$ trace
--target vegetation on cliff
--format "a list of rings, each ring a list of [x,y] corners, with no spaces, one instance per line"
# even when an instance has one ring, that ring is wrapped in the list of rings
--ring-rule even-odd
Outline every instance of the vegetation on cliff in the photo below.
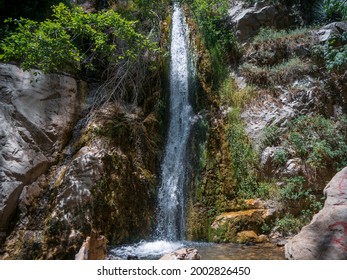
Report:
[[[269,96],[275,100],[280,96],[283,88],[287,88],[292,97],[298,89],[292,86],[303,77],[311,77],[318,80],[328,78],[324,86],[315,88],[318,96],[343,96],[344,90],[341,86],[346,68],[346,50],[345,33],[338,37],[334,37],[320,45],[314,31],[316,27],[308,25],[313,22],[325,23],[345,17],[344,1],[315,1],[308,3],[301,1],[268,1],[268,3],[283,4],[290,6],[295,15],[298,29],[276,30],[264,27],[244,48],[238,47],[238,56],[229,50],[236,49],[236,41],[225,35],[225,25],[221,24],[211,25],[202,32],[205,50],[199,50],[209,54],[210,61],[219,61],[218,69],[224,68],[224,76],[219,75],[213,82],[214,86],[208,94],[215,108],[208,122],[208,135],[206,144],[201,146],[202,162],[200,168],[200,179],[194,183],[195,194],[192,198],[190,209],[189,238],[222,241],[237,240],[235,226],[239,231],[253,229],[257,234],[274,232],[273,229],[283,235],[297,232],[301,227],[309,222],[311,218],[322,206],[322,189],[330,178],[328,174],[333,174],[345,165],[346,149],[345,118],[343,114],[332,116],[328,108],[319,102],[315,105],[315,109],[311,115],[299,114],[285,124],[274,125],[264,128],[262,139],[251,139],[245,129],[244,112],[261,103]],[[241,227],[238,221],[227,222],[215,228],[217,216],[223,212],[239,213],[240,209],[252,209],[244,199],[260,199],[276,206],[275,215],[258,223],[258,227],[252,228],[252,220],[243,221]],[[218,28],[218,33],[234,47],[224,48],[222,60],[209,43],[210,32]],[[261,164],[262,153],[266,147],[275,147],[272,169],[279,175],[264,176],[265,168]],[[290,162],[302,160],[304,172],[290,177],[282,172]],[[210,3],[209,11],[222,11],[216,3]],[[240,86],[238,80],[240,77],[248,84]],[[227,74],[231,65],[234,73]],[[210,19],[207,15],[203,20],[208,23]],[[259,1],[247,1],[250,5]],[[199,24],[202,19],[195,15]],[[194,4],[202,1],[190,1]],[[230,61],[227,57],[235,59]]]

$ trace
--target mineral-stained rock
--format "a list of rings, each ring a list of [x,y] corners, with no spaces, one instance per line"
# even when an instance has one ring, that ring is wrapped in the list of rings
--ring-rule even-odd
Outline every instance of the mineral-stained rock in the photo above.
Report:
[[[13,65],[0,64],[0,237],[7,231],[9,222],[17,207],[18,199],[24,187],[34,181],[49,168],[52,163],[57,160],[60,148],[65,142],[84,106],[86,89],[85,84],[77,82],[74,78],[62,75],[52,74],[45,75],[36,71],[26,72]]]
[[[192,248],[181,248],[183,249],[179,249],[171,253],[169,253],[160,258],[160,260],[200,260],[201,258],[197,250]]]
[[[216,217],[214,221],[211,226],[215,234],[214,241],[218,242],[233,241],[237,241],[238,237],[237,236],[238,233],[246,230],[249,231],[259,231],[259,229],[264,222],[266,220],[271,218],[273,213],[271,209],[248,209],[250,210],[245,210],[230,212],[226,212]]]
[[[259,235],[259,236],[253,231],[242,231],[237,233],[237,237],[236,241],[239,243],[246,243],[248,242],[261,243],[269,241],[267,237],[264,235]]]
[[[347,259],[347,167],[335,175],[325,188],[324,192],[326,199],[323,209],[317,214],[313,218],[310,224],[302,228],[301,232],[290,240],[285,246],[286,258],[291,259]]]

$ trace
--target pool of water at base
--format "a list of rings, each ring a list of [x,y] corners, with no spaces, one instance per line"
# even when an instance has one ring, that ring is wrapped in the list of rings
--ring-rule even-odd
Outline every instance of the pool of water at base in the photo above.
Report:
[[[198,250],[202,260],[284,260],[284,248],[271,243],[254,244],[248,245],[229,243],[209,243],[184,241],[178,242],[172,242],[161,240],[162,241],[145,242],[145,241],[134,244],[120,246],[112,248],[109,252],[109,259],[132,259],[155,260],[166,254],[181,248],[194,248]]]

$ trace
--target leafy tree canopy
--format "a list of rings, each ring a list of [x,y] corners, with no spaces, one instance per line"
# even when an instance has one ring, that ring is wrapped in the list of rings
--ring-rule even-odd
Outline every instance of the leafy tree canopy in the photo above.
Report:
[[[86,13],[80,7],[70,8],[62,3],[52,7],[52,17],[41,22],[29,19],[8,19],[5,21],[15,24],[16,30],[3,39],[0,44],[0,59],[6,62],[11,61],[15,61],[19,62],[22,68],[26,70],[30,68],[37,67],[45,72],[61,70],[69,70],[94,69],[107,63],[125,59],[135,59],[141,50],[148,49],[152,51],[156,50],[155,45],[151,43],[145,36],[136,31],[136,22],[127,20],[113,10],[100,11],[96,13]]]

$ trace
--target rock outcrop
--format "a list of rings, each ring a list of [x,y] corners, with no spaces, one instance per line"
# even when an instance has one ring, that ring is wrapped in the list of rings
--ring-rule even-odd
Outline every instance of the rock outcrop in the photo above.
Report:
[[[338,36],[340,36],[345,32],[347,32],[347,22],[335,22],[324,26],[321,28],[316,32],[319,37],[320,42],[323,43],[330,39],[331,38]]]
[[[0,64],[0,195],[0,242],[8,229],[9,223],[15,212],[18,205],[18,200],[24,187],[32,183],[42,174],[47,171],[52,164],[57,161],[61,147],[66,144],[69,135],[86,103],[86,84],[64,75],[52,74],[45,75],[37,71],[26,72],[13,65],[5,64]]]
[[[256,34],[260,29],[264,27],[283,28],[289,27],[291,21],[290,12],[286,6],[282,5],[268,5],[264,2],[260,2],[256,3],[253,7],[245,8],[245,4],[241,1],[237,1],[229,11],[229,15],[231,23],[234,26],[238,40],[242,42],[246,41]]]
[[[153,124],[149,119],[139,129],[136,114],[131,114],[124,108],[118,104],[108,104],[101,108],[85,122],[82,130],[78,134],[74,129],[74,134],[77,134],[61,152],[61,159],[44,174],[32,183],[25,186],[19,198],[16,219],[11,232],[6,238],[0,257],[6,259],[74,259],[83,242],[90,233],[92,228],[100,232],[113,244],[127,242],[148,236],[154,209],[153,193],[148,190],[154,185],[154,176],[152,172],[156,167],[153,154],[156,150],[146,148],[145,135],[134,134]],[[135,145],[134,140],[141,142],[143,146]],[[144,158],[140,158],[140,151]]]
[[[242,209],[236,209],[230,212],[225,212],[216,217],[211,226],[213,236],[213,241],[218,242],[230,242],[230,241],[242,243],[250,241],[255,242],[263,242],[265,237],[256,235],[260,232],[260,228],[263,223],[272,219],[275,209],[270,207],[264,202],[258,199],[250,199],[244,201],[242,205]]]
[[[294,237],[286,244],[285,249],[286,258],[303,260],[308,259],[347,259],[347,167],[335,175],[325,188],[324,192],[326,199],[323,209],[317,214],[313,218],[310,224],[304,227],[299,234]]]

